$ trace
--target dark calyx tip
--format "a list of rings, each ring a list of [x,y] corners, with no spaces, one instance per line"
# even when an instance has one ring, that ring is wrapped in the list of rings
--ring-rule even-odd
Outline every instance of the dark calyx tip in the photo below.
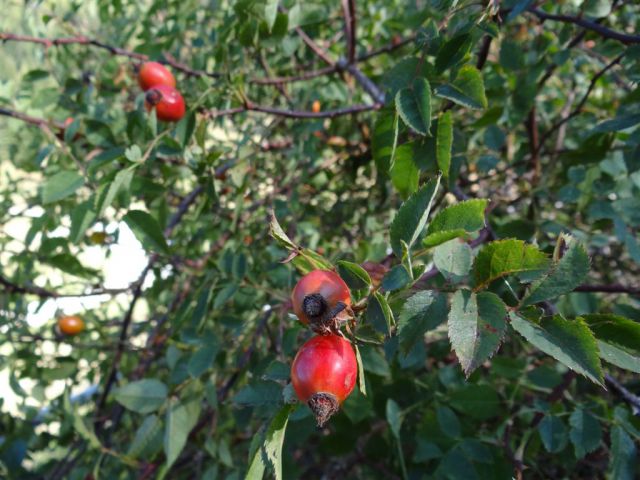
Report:
[[[146,102],[151,105],[156,105],[160,102],[162,98],[162,94],[159,90],[155,89],[151,89],[146,93],[145,98]]]
[[[323,427],[330,418],[332,416],[339,411],[339,403],[334,394],[321,392],[315,394],[309,399],[308,404],[316,419],[318,427]]]
[[[308,295],[304,297],[303,302],[303,310],[306,315],[310,318],[317,318],[321,316],[326,312],[327,308],[327,302],[321,294],[317,293],[313,293]]]

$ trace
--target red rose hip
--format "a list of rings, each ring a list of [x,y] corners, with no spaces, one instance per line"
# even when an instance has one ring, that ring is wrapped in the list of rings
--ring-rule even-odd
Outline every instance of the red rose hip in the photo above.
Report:
[[[303,324],[310,325],[313,330],[319,333],[326,333],[335,329],[334,318],[346,315],[345,309],[351,305],[351,300],[349,288],[339,275],[332,271],[314,270],[301,278],[294,288],[291,296],[294,312]]]
[[[340,406],[353,390],[357,379],[357,361],[351,344],[341,336],[330,334],[316,336],[307,341],[298,352],[292,365],[291,374],[293,387],[299,399],[307,404],[315,415],[318,425],[323,426],[330,417],[338,411]]]
[[[171,122],[177,122],[184,116],[186,108],[184,100],[180,93],[173,87],[162,85],[158,85],[147,91],[145,98],[145,106],[148,111],[155,107],[157,118],[162,121]]]
[[[176,80],[170,71],[163,65],[157,62],[145,62],[140,68],[138,75],[138,81],[141,88],[145,91],[160,85],[175,87],[176,85]]]

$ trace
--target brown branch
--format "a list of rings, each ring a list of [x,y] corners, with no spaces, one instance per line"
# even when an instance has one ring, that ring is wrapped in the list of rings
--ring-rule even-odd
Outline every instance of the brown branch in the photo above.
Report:
[[[48,39],[9,33],[0,33],[0,41],[6,42],[11,41],[32,43],[41,45],[46,48],[73,44],[93,46],[106,50],[112,54],[126,57],[141,61],[151,60],[149,56],[107,44],[103,42],[83,36]],[[267,78],[251,78],[248,83],[264,85],[276,85],[301,81],[341,72],[344,68],[337,65],[322,48],[307,35],[299,26],[296,30],[306,44],[329,66],[321,69],[302,73],[298,75]],[[415,40],[415,35],[394,42],[384,47],[370,51],[356,58],[355,58],[355,14],[353,19],[353,45],[348,52],[348,59],[349,65],[364,61],[382,54],[389,53]],[[194,69],[179,61],[169,53],[165,52],[159,62],[167,65],[190,76],[201,77],[219,78],[222,74]],[[15,117],[39,126],[55,126],[58,130],[65,127],[61,124],[53,124],[43,119],[32,117],[5,109],[0,109],[0,114]],[[357,70],[350,72],[378,102],[382,97],[362,81],[362,73]],[[245,111],[240,108],[229,109],[211,112],[209,116],[213,118],[221,116],[232,115]],[[352,4],[355,12],[355,2],[351,0],[344,0]]]
[[[580,114],[585,105],[597,82],[604,74],[620,62],[624,55],[625,54],[620,54],[594,75],[589,85],[587,90],[575,108],[566,116],[553,124],[541,137],[537,154],[554,132],[566,123],[576,116]]]
[[[574,379],[577,375],[573,370],[569,370],[563,375],[561,383],[554,388],[546,399],[548,403],[553,403],[560,400],[565,392],[570,386]],[[539,410],[534,416],[530,424],[530,428],[534,428],[541,422],[545,415],[545,413]]]
[[[632,413],[636,415],[640,414],[640,397],[639,397],[631,392],[626,388],[616,379],[609,374],[605,374],[605,382],[611,389],[614,392],[632,407]]]
[[[2,107],[0,107],[0,115],[5,116],[11,117],[36,126],[41,128],[48,127],[50,128],[53,127],[59,130],[65,129],[62,124],[54,123],[42,118],[34,117],[27,115],[23,113]]]
[[[240,374],[248,364],[256,347],[257,341],[261,336],[262,332],[266,327],[267,323],[276,308],[273,307],[266,311],[259,321],[255,331],[253,333],[251,342],[242,355],[233,374],[229,378],[217,391],[218,404],[223,404],[232,387],[240,377]],[[209,409],[202,417],[190,432],[191,437],[195,436],[203,428],[210,422],[212,411]]]
[[[30,294],[36,295],[42,298],[58,298],[81,297],[100,295],[115,295],[128,292],[131,288],[113,289],[98,289],[83,293],[73,294],[64,294],[51,290],[32,285],[26,286],[22,286],[14,283],[2,275],[0,275],[0,285],[4,287],[4,291],[9,293]]]
[[[101,41],[83,36],[68,37],[51,39],[41,38],[17,34],[7,33],[0,33],[0,41],[7,42],[11,41],[33,43],[42,45],[46,48],[55,47],[66,45],[84,45],[93,46],[107,51],[113,55],[122,56],[143,62],[150,60],[150,56],[110,45]],[[163,59],[156,60],[167,65],[190,76],[196,76],[200,77],[204,76],[212,78],[219,78],[222,74],[200,70],[195,70],[177,61],[172,55],[165,53]]]
[[[534,104],[530,110],[526,124],[531,153],[530,163],[533,174],[531,182],[535,186],[540,178],[541,170],[539,154],[539,133],[536,116],[536,108]]]
[[[385,100],[385,95],[383,91],[370,79],[354,64],[346,64],[345,60],[340,60],[336,65],[344,66],[345,70],[351,74],[366,92],[370,94],[376,103],[383,104]]]
[[[359,56],[357,59],[358,62],[362,62],[385,53],[390,53],[416,40],[416,35],[414,34],[402,39],[393,41],[389,44],[383,47],[369,51]]]
[[[254,78],[250,80],[250,83],[265,85],[277,85],[285,83],[290,83],[307,80],[318,77],[332,74],[338,72],[338,68],[335,66],[324,67],[324,68],[307,72],[304,72],[298,75],[267,78]]]
[[[115,382],[118,369],[123,353],[128,331],[136,304],[141,296],[144,282],[146,278],[159,256],[155,254],[151,256],[147,265],[141,274],[135,285],[132,299],[128,309],[123,319],[119,337],[118,347],[113,359],[111,369],[108,375],[103,392],[97,404],[96,413],[96,426],[100,425],[100,413],[104,408],[108,396]],[[203,190],[203,186],[199,186],[183,199],[183,200],[174,214],[169,221],[164,231],[165,237],[169,237],[172,233],[174,229],[182,219],[191,205]]]
[[[548,20],[574,24],[586,29],[594,32],[605,38],[616,40],[626,44],[635,44],[640,43],[640,35],[631,35],[619,32],[603,26],[593,21],[578,17],[566,15],[562,15],[550,14],[535,8],[529,8],[527,11],[535,15],[543,21]]]
[[[290,118],[309,119],[335,118],[341,116],[354,114],[367,111],[377,110],[381,108],[382,104],[378,103],[370,104],[359,104],[333,110],[329,110],[318,112],[291,110],[257,105],[250,102],[247,103],[242,111],[246,111],[257,112]],[[233,110],[232,114],[241,112]],[[219,112],[214,111],[214,114]],[[216,116],[220,116],[218,113]]]
[[[335,66],[335,62],[331,58],[319,45],[304,32],[300,26],[295,28],[296,33],[300,36],[306,45],[320,58],[326,63],[330,66]]]
[[[583,285],[576,287],[575,291],[586,292],[614,293],[624,293],[632,295],[640,295],[640,287],[630,287],[617,284],[612,284],[608,285]]]
[[[349,64],[354,64],[356,60],[355,51],[356,53],[356,9],[355,0],[342,0],[342,5],[345,21],[344,27],[345,29],[345,36],[347,44],[347,60]]]
[[[489,35],[485,35],[479,52],[478,51],[478,56],[476,64],[476,68],[479,70],[482,70],[487,60],[491,45],[492,41],[492,37]]]

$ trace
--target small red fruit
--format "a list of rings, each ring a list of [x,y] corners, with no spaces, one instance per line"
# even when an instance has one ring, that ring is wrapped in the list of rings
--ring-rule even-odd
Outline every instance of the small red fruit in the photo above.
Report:
[[[73,315],[68,316],[63,316],[59,318],[58,323],[58,328],[62,334],[69,336],[74,336],[80,333],[84,330],[84,322],[79,316]]]
[[[170,71],[163,65],[157,62],[145,62],[140,68],[138,75],[138,81],[141,88],[145,91],[160,85],[175,87],[176,85],[176,80]]]
[[[299,399],[308,404],[315,416],[318,424],[321,428],[330,417],[338,411],[340,406],[353,390],[357,379],[357,361],[351,344],[341,336],[331,334],[313,337],[303,345],[297,354],[292,364],[291,375],[293,387]]]
[[[164,85],[158,85],[147,91],[145,99],[145,105],[148,111],[155,107],[157,118],[162,121],[177,122],[185,115],[185,103],[183,98],[179,92],[173,87]]]
[[[291,298],[294,311],[302,323],[309,326],[319,333],[335,330],[334,319],[339,316],[344,317],[348,313],[344,311],[351,305],[351,300],[349,288],[339,275],[331,271],[319,270],[314,270],[300,279],[293,290]]]

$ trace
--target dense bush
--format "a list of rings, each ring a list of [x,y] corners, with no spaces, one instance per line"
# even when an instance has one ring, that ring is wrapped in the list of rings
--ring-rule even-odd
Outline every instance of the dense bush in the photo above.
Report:
[[[640,7],[636,2],[599,0],[565,2],[420,0],[267,1],[145,0],[8,1],[0,21],[0,259],[0,477],[7,478],[393,478],[637,478],[640,427],[640,275],[640,34]],[[290,292],[301,276],[315,269],[336,270],[351,289],[351,305],[333,302],[343,335],[353,344],[358,366],[358,385],[336,414],[320,429],[307,406],[296,401],[289,374],[297,349],[314,334],[294,316]],[[149,59],[167,64],[187,105],[186,115],[177,123],[161,123],[137,81],[136,70]]]

